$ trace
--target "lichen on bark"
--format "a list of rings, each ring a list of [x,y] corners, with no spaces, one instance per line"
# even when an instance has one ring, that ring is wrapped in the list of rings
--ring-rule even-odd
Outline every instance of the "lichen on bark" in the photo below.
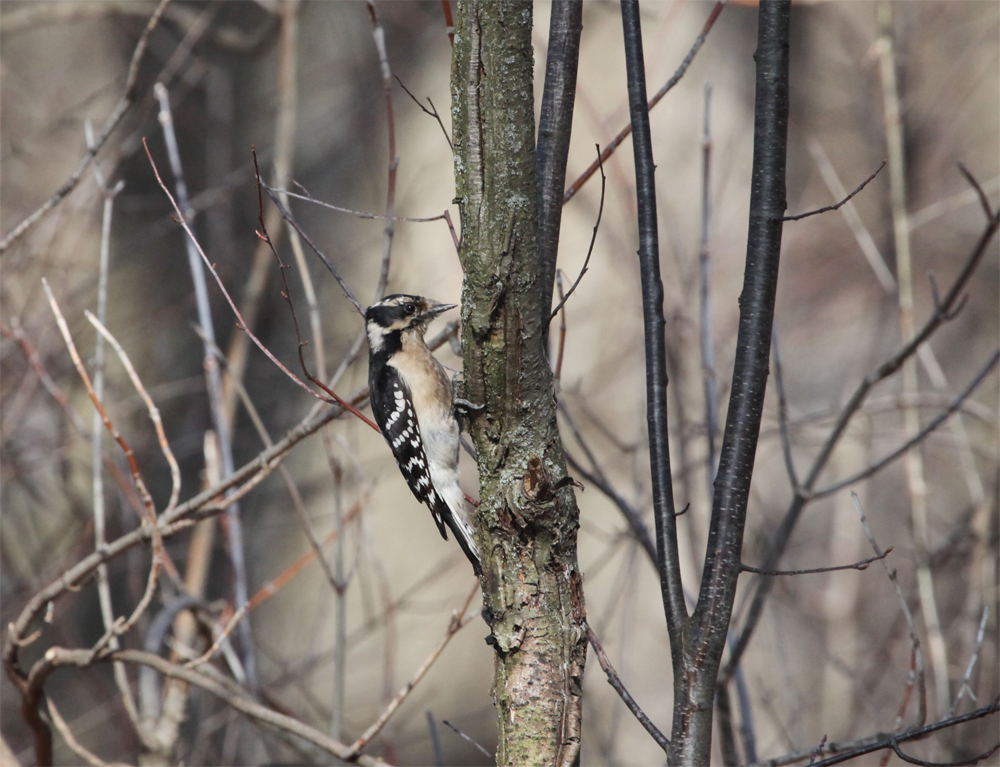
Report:
[[[572,764],[579,760],[581,683],[586,653],[585,609],[576,552],[578,512],[572,487],[568,485],[564,453],[557,425],[552,375],[543,341],[549,311],[543,300],[537,245],[538,218],[535,175],[532,19],[532,3],[473,0],[458,3],[452,71],[452,108],[457,200],[462,223],[464,398],[485,407],[469,418],[469,429],[479,457],[480,505],[474,521],[484,562],[484,606],[495,656],[494,698],[499,721],[498,765]]]

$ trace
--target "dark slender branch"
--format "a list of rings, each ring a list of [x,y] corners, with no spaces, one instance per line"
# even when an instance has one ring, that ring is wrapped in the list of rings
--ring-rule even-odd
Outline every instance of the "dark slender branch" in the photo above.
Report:
[[[680,674],[682,633],[687,614],[681,579],[668,441],[666,393],[667,383],[662,281],[660,276],[654,172],[638,1],[625,0],[621,3],[626,59],[626,66],[635,163],[639,240],[639,258],[641,274],[646,366],[647,422],[659,573],[675,678]]]
[[[996,214],[991,205],[985,191],[978,181],[966,167],[963,163],[958,162],[957,166],[960,172],[970,184],[976,192],[981,205],[986,215],[988,220],[993,218]]]
[[[451,149],[453,149],[453,145],[450,137],[437,110],[430,98],[427,99],[431,108],[429,109],[423,105],[395,73],[393,77],[404,91],[417,106],[426,114],[434,118],[439,125]]]
[[[788,78],[789,2],[767,2],[759,5],[758,47],[755,55],[757,74],[753,162],[747,256],[729,408],[721,450],[702,584],[694,619],[709,656],[720,657],[725,642],[738,575],[745,517],[766,385],[785,202],[785,169],[789,101]],[[711,679],[711,690],[702,690],[710,705],[715,679]]]
[[[632,714],[662,749],[667,752],[670,746],[670,742],[648,717],[627,690],[606,655],[592,628],[588,624],[588,639],[595,652],[597,658],[608,679],[608,683],[613,687]]]
[[[495,755],[491,754],[488,750],[457,727],[447,720],[442,720],[442,723],[448,727],[466,741],[472,745],[495,763]],[[449,0],[443,0],[446,4]]]
[[[950,289],[912,341],[866,376],[845,404],[833,428],[775,532],[763,565],[764,569],[774,569],[783,554],[799,518],[811,498],[809,494],[821,475],[853,416],[858,412],[872,388],[896,372],[902,365],[944,322],[948,321],[964,290],[1000,227],[1000,214],[993,214],[976,245],[972,250]],[[720,675],[720,684],[728,681],[746,648],[763,612],[763,608],[773,582],[769,579],[759,579],[745,618],[738,642],[732,649],[727,663]]]
[[[711,118],[711,85],[706,83],[704,93],[704,112],[702,154],[702,228],[699,258],[700,288],[700,340],[707,440],[706,471],[710,503],[714,498],[714,483],[716,467],[716,438],[718,427],[718,396],[714,360],[714,351],[710,303],[710,230],[711,208],[710,204]]]
[[[988,750],[972,758],[960,761],[943,762],[932,762],[919,759],[905,754],[900,748],[897,742],[894,741],[891,746],[896,755],[905,761],[912,764],[920,765],[924,767],[960,767],[964,765],[975,765],[991,756],[1000,749],[1000,742]]]
[[[641,517],[640,513],[630,504],[601,476],[590,472],[586,469],[567,451],[567,460],[574,472],[597,488],[610,500],[617,506],[628,523],[633,534],[649,557],[654,567],[658,566],[655,546],[647,528]]]
[[[920,431],[894,451],[865,469],[828,487],[810,493],[810,498],[819,498],[827,496],[873,475],[921,442],[962,406],[965,401],[1000,361],[1000,350],[999,348],[961,394],[940,414],[930,422]]]
[[[331,273],[348,299],[355,307],[359,313],[364,314],[364,309],[352,291],[329,259],[316,245],[309,235],[305,232],[287,209],[282,205],[278,196],[273,189],[264,183],[263,187],[267,192],[272,201],[285,219],[298,233],[302,237]],[[299,196],[288,192],[288,196]]]
[[[847,746],[852,749],[829,758],[813,763],[813,767],[828,767],[870,753],[895,746],[902,743],[923,738],[929,734],[1000,712],[1000,701],[995,699],[991,704],[964,715],[945,720],[900,734],[892,735],[878,734],[853,747],[853,743],[840,744],[834,743],[828,744],[825,750],[826,753],[836,752]],[[997,750],[995,748],[972,761],[956,762],[955,765],[974,764],[978,761],[986,758]],[[762,763],[764,765],[775,765],[787,763],[774,760]]]
[[[890,547],[878,555],[851,564],[836,566],[798,570],[763,570],[743,564],[740,566],[742,571],[760,575],[773,576],[779,576],[813,574],[847,570],[858,570],[862,571],[867,569],[871,563],[885,558],[894,548]]]
[[[606,182],[606,176],[603,169],[603,165],[600,166],[601,180],[601,192],[598,215],[593,229],[592,236],[586,257],[582,268],[576,280],[570,288],[560,300],[550,316],[549,323],[564,306],[569,297],[576,289],[588,269],[589,263],[595,244],[597,235],[602,218],[605,198]]]
[[[827,206],[804,213],[792,216],[785,216],[782,221],[797,221],[814,215],[837,210],[859,193],[872,181],[887,164],[887,160],[884,159],[876,171],[872,174],[852,192],[839,202],[833,205]]]
[[[425,708],[425,714],[432,745],[432,749],[434,756],[434,763],[436,767],[444,767],[444,761],[439,734],[435,718],[430,708]]]
[[[717,0],[705,23],[701,32],[697,37],[680,65],[671,77],[657,93],[649,100],[647,111],[652,109],[682,78],[706,39],[708,34],[726,3],[726,0]],[[563,204],[567,204],[599,168],[599,162],[595,161],[566,190],[563,196]],[[617,148],[632,132],[634,126],[630,121],[605,148],[600,155],[600,162],[606,161],[614,152]]]
[[[540,291],[540,307],[544,317],[551,309],[561,222],[562,202],[575,99],[582,19],[582,0],[552,0],[545,79],[538,127],[535,163],[538,206],[538,248]],[[547,346],[548,322],[542,322],[543,344]]]
[[[783,456],[791,485],[794,493],[798,494],[800,486],[793,459],[788,417],[787,397],[785,386],[777,332],[776,328],[772,326],[772,342],[775,378],[778,397],[778,417]]]

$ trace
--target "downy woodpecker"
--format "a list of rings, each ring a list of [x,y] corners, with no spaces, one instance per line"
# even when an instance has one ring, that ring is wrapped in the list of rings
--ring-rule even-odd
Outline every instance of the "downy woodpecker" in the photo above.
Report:
[[[383,436],[390,447],[402,474],[416,498],[428,506],[443,537],[447,540],[446,525],[451,529],[477,574],[481,575],[481,559],[464,509],[465,497],[459,485],[459,430],[451,381],[425,343],[424,334],[431,319],[456,306],[417,296],[395,294],[367,308],[365,314],[369,353],[369,389],[373,414]]]

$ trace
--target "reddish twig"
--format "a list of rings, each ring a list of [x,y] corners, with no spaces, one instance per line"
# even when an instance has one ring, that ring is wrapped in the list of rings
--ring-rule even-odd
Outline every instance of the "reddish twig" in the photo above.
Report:
[[[455,33],[453,17],[449,0],[441,0],[445,19],[447,36],[452,47],[454,46],[454,33]]]
[[[464,616],[479,586],[477,582],[467,597],[461,609],[454,612],[449,623],[445,636],[434,649],[416,672],[413,677],[397,694],[374,723],[351,745],[345,760],[352,760],[380,731],[438,658],[456,633],[475,618],[476,614]]]
[[[705,23],[701,32],[695,40],[681,64],[664,86],[648,101],[648,109],[652,110],[656,105],[683,77],[697,53],[700,49],[726,3],[726,0],[717,0]],[[632,132],[632,126],[629,122],[599,155],[599,160],[594,162],[566,189],[563,199],[563,204],[568,203],[589,179],[599,168],[601,163],[609,158],[617,148]]]
[[[194,235],[173,197],[163,181],[144,138],[143,144],[159,185],[166,195],[174,208],[177,220],[196,247],[197,251],[215,279],[238,321],[237,325],[266,356],[295,383],[313,396],[323,401],[331,401],[316,392],[303,382],[278,360],[245,324],[243,318],[214,267],[207,257]],[[358,411],[349,403],[324,386],[324,389],[334,402],[353,414],[377,431],[377,425]]]
[[[314,548],[309,550],[258,590],[249,601],[249,608],[251,612],[255,610],[266,601],[277,593],[300,573],[308,563],[319,556]],[[347,524],[354,520],[362,511],[366,498],[359,499],[344,517],[343,524]],[[323,541],[321,546],[326,546],[336,540],[339,532],[334,528]]]
[[[126,371],[134,387],[146,406],[151,420],[154,425],[160,447],[169,467],[172,481],[170,497],[165,508],[165,513],[170,511],[176,506],[181,488],[181,479],[179,466],[167,440],[158,409],[143,385],[129,357],[119,342],[91,312],[85,310],[85,316],[108,343],[112,346]]]

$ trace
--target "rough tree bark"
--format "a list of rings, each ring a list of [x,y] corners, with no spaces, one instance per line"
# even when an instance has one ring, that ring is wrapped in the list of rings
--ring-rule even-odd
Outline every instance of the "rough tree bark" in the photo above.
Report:
[[[537,255],[538,212],[535,175],[532,26],[531,3],[472,0],[458,3],[452,74],[452,111],[457,200],[461,211],[462,233],[461,259],[465,271],[462,304],[465,398],[485,407],[469,417],[469,429],[478,453],[481,503],[474,523],[483,556],[485,613],[492,632],[488,640],[495,650],[494,698],[499,722],[498,765],[571,764],[578,760],[580,743],[581,683],[586,651],[585,609],[576,553],[578,513],[572,489],[567,486],[564,452],[557,428],[552,376],[543,342],[548,307]]]

